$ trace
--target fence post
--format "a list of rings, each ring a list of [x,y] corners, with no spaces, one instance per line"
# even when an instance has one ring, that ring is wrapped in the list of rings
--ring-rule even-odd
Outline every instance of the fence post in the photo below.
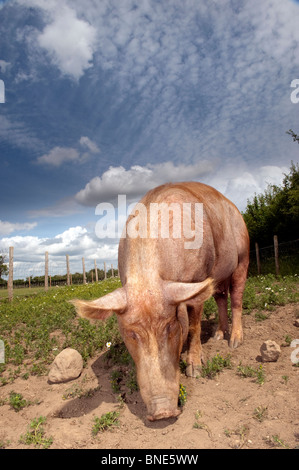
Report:
[[[69,287],[70,283],[70,275],[69,260],[69,255],[66,255],[67,272],[67,284]]]
[[[29,283],[29,290],[31,287],[31,279],[30,275],[28,279]]]
[[[83,284],[86,284],[86,280],[85,265],[85,261],[83,256],[82,258],[83,274]]]
[[[257,242],[255,242],[256,259],[257,263],[257,270],[259,276],[261,272],[260,256],[259,255],[259,246]]]
[[[279,274],[279,261],[278,244],[278,240],[277,235],[274,235],[274,248],[275,262],[275,266],[276,276],[280,275]]]
[[[114,278],[114,273],[113,264],[111,264],[111,277]]]
[[[96,260],[94,260],[95,273],[95,277],[97,283],[98,281],[98,274]]]
[[[11,301],[13,300],[13,253],[14,249],[13,247],[9,247],[9,274],[7,286],[8,288],[8,300]]]
[[[48,289],[48,253],[46,250],[45,255],[45,291],[49,290]]]
[[[106,266],[106,262],[104,262],[104,279],[106,280],[107,279]]]

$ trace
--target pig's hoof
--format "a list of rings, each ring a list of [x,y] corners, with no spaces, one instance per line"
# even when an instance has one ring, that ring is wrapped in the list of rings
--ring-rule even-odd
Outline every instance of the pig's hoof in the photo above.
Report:
[[[222,330],[217,330],[214,336],[214,339],[218,341],[219,340],[223,340],[224,338],[224,334]]]
[[[232,335],[229,341],[229,346],[231,349],[235,349],[241,345],[243,341],[243,335],[241,334],[237,334],[239,335]]]
[[[195,378],[199,376],[200,376],[201,372],[201,367],[200,365],[188,364],[186,370],[186,376]]]

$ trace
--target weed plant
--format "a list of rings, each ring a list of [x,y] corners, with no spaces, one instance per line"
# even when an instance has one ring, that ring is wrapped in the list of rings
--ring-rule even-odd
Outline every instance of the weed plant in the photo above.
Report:
[[[99,432],[103,432],[115,426],[119,426],[119,422],[118,418],[120,413],[117,411],[113,411],[102,415],[99,419],[99,417],[95,417],[94,420],[94,424],[92,428],[92,432],[93,436],[96,436]]]
[[[46,417],[41,416],[32,420],[25,435],[21,435],[20,442],[29,445],[33,445],[38,448],[43,447],[41,448],[47,449],[52,445],[53,441],[53,437],[45,438],[45,431],[42,426],[46,421]]]

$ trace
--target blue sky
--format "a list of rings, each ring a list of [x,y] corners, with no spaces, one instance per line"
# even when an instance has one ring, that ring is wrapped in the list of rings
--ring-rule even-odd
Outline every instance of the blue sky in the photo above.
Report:
[[[48,249],[53,269],[65,271],[65,253],[70,254],[73,266],[79,269],[82,255],[92,264],[93,259],[117,263],[117,240],[101,240],[96,237],[94,228],[98,218],[94,209],[99,202],[115,202],[117,194],[127,194],[128,203],[136,200],[152,187],[168,181],[196,180],[212,185],[229,197],[243,211],[247,199],[264,190],[269,182],[280,184],[292,161],[298,161],[298,148],[284,131],[291,128],[299,133],[299,104],[291,101],[291,82],[299,77],[299,3],[291,0],[166,0],[71,0],[9,0],[0,2],[0,79],[5,83],[5,103],[0,103],[1,202],[0,211],[0,247],[3,252],[14,245],[16,262],[43,263],[44,250]]]

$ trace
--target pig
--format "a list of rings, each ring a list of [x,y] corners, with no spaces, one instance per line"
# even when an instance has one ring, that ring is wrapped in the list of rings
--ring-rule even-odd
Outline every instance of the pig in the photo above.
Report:
[[[179,416],[178,399],[180,376],[179,363],[183,345],[187,347],[187,376],[195,377],[200,369],[203,360],[200,336],[201,332],[201,318],[204,302],[214,294],[219,314],[219,322],[215,335],[216,340],[227,338],[229,330],[227,310],[228,290],[231,298],[232,322],[229,346],[234,349],[242,343],[243,337],[241,317],[243,293],[245,286],[249,261],[249,235],[242,216],[234,204],[211,186],[196,182],[167,183],[148,192],[128,217],[119,245],[118,266],[122,287],[96,300],[91,301],[75,300],[76,310],[81,317],[104,320],[116,312],[120,331],[127,348],[135,362],[140,393],[147,408],[147,418],[151,421]],[[164,207],[179,209],[190,207],[190,238],[186,238],[185,231],[179,236],[178,223],[183,227],[183,218],[179,219],[173,211],[169,210],[169,218],[162,221],[161,210],[155,219],[160,224],[169,222],[169,237],[151,230],[149,213],[152,207],[157,208],[157,204],[164,204]],[[193,242],[196,237],[195,207],[200,207],[201,215],[198,246],[189,245],[193,233]]]

